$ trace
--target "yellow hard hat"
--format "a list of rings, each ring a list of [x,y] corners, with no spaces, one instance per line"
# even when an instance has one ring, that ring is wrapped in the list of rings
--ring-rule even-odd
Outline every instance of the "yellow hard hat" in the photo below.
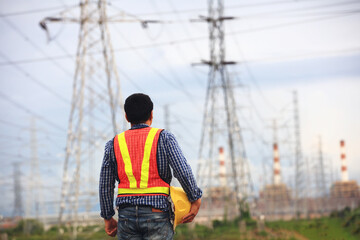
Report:
[[[180,223],[183,217],[190,212],[191,204],[186,194],[182,188],[180,187],[176,187],[170,186],[170,194],[172,201],[174,205],[174,212],[175,216],[174,221],[174,231],[176,227],[179,223]]]

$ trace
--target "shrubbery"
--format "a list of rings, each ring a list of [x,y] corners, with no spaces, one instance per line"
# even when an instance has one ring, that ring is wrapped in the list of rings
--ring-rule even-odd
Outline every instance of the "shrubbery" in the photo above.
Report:
[[[42,235],[44,232],[44,227],[42,223],[34,219],[25,219],[27,220],[22,220],[18,223],[17,227],[12,231],[15,233],[23,233],[26,235]]]

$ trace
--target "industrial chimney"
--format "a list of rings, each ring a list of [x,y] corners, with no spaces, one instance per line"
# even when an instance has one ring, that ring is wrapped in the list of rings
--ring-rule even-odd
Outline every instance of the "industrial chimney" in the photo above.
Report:
[[[273,145],[274,163],[273,168],[274,172],[273,175],[273,179],[274,185],[278,185],[281,184],[280,166],[279,157],[278,147],[277,143],[274,143]]]
[[[224,149],[225,148],[221,147],[219,149],[219,158],[220,166],[219,170],[220,174],[220,183],[222,187],[226,187],[227,185],[226,171],[225,162],[225,156]]]

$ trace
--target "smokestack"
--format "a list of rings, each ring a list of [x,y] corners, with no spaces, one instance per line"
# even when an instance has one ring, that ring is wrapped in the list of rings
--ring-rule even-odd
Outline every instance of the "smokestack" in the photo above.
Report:
[[[342,182],[346,182],[350,180],[349,179],[347,167],[347,163],[345,151],[345,144],[344,140],[342,140],[340,141],[341,157],[341,180]]]
[[[220,182],[222,187],[226,187],[227,185],[226,171],[225,162],[225,156],[223,147],[220,147],[219,150],[219,158],[220,166],[219,170],[220,174]]]
[[[278,147],[277,143],[274,143],[273,147],[274,157],[274,163],[273,168],[274,172],[273,175],[273,179],[274,185],[279,185],[281,182],[280,167],[279,156]]]

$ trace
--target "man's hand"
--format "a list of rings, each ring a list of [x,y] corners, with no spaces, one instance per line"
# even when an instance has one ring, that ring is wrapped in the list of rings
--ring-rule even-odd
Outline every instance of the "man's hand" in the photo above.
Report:
[[[112,237],[115,237],[117,233],[117,221],[113,218],[111,218],[107,220],[105,219],[104,218],[105,224],[105,231],[107,234],[108,235]]]
[[[181,223],[188,223],[193,221],[199,210],[201,203],[201,199],[199,199],[191,203],[191,205],[190,212],[182,218],[182,219]]]

